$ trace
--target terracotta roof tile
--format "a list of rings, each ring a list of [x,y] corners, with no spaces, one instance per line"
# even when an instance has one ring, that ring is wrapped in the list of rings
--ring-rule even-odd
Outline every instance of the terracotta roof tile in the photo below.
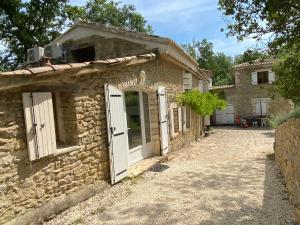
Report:
[[[51,65],[26,69],[12,71],[6,72],[0,72],[0,76],[24,75],[39,74],[52,71],[61,71],[70,69],[75,68],[82,68],[87,66],[91,64],[113,64],[115,63],[128,61],[141,57],[146,57],[149,59],[154,58],[157,56],[153,53],[149,54],[147,54],[134,56],[130,56],[122,58],[109,59],[105,60],[100,60],[91,62],[75,63],[67,64]]]
[[[235,68],[240,68],[249,67],[256,66],[265,65],[272,64],[277,60],[275,59],[259,59],[252,61],[243,63],[233,66]]]

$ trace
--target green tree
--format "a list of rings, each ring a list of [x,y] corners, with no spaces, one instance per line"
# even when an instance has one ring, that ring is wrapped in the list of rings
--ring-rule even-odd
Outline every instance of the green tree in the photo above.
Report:
[[[252,36],[254,38],[260,40],[267,34],[273,37],[269,39],[269,47],[274,50],[278,50],[280,46],[287,44],[291,45],[300,38],[300,0],[242,0],[244,1],[236,0],[219,0],[219,8],[227,18],[227,35],[236,36],[239,40],[243,40],[246,37]]]
[[[199,53],[199,57],[197,61],[198,61],[200,67],[203,68],[208,69],[212,69],[208,66],[208,62],[213,55],[214,54],[213,49],[213,43],[208,41],[207,39],[203,39],[202,41],[198,42],[196,46],[198,49]]]
[[[216,85],[232,84],[234,81],[232,74],[232,58],[227,56],[223,53],[213,53],[213,43],[208,41],[207,39],[204,39],[200,41],[194,41],[191,43],[183,45],[182,46],[188,54],[190,54],[198,63],[200,68],[207,69],[211,70],[214,74],[212,78],[213,84]]]
[[[60,34],[60,32],[64,27],[66,16],[65,18],[64,7],[66,6],[67,0],[33,0],[29,1],[13,0],[7,1],[0,1],[0,41],[4,44],[6,49],[0,53],[0,63],[5,70],[13,69],[25,62],[27,51],[27,49],[36,46],[42,46],[48,43]]]
[[[274,66],[274,70],[277,76],[276,87],[279,93],[286,98],[293,100],[296,104],[300,105],[300,72],[299,74],[300,68],[300,44],[295,44],[291,47],[287,48],[283,48],[279,54],[279,58],[278,62]]]
[[[213,83],[214,85],[218,85],[233,84],[234,82],[234,80],[232,70],[232,65],[233,65],[231,57],[227,56],[223,53],[216,53],[213,55],[208,59],[207,66],[213,73],[214,74],[213,79]]]
[[[3,70],[11,70],[16,68],[26,61],[27,49],[36,46],[44,46],[60,35],[60,32],[69,25],[68,21],[72,20],[77,17],[95,22],[99,22],[105,24],[123,27],[129,29],[142,32],[152,33],[152,28],[147,23],[145,19],[138,13],[133,5],[121,5],[112,1],[102,0],[89,0],[85,6],[73,6],[69,5],[68,0],[12,0],[6,1],[0,0],[0,39],[5,47],[5,51],[0,52],[0,63]]]
[[[71,20],[75,19],[76,17],[80,17],[81,19],[119,27],[122,27],[130,30],[142,32],[151,34],[153,32],[152,28],[141,14],[137,12],[135,6],[131,4],[125,4],[121,6],[121,2],[117,2],[105,0],[89,0],[85,6],[72,6],[68,5],[66,8],[66,12]]]
[[[257,50],[248,50],[243,53],[243,54],[235,56],[234,60],[234,64],[240,64],[245,62],[249,62],[260,58],[267,58],[269,57],[268,54]]]

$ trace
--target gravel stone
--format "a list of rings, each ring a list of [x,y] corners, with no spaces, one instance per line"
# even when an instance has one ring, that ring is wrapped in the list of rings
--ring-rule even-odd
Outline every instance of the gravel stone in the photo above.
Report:
[[[164,224],[209,225],[293,225],[294,221],[291,207],[278,170],[272,156],[273,152],[274,131],[263,129],[240,129],[228,127],[215,128],[211,135],[188,147],[172,153],[169,157],[169,162],[163,164],[159,167],[153,169],[136,178],[126,180],[74,207],[62,213],[44,224],[49,225],[65,224],[134,225],[143,224],[147,225]]]

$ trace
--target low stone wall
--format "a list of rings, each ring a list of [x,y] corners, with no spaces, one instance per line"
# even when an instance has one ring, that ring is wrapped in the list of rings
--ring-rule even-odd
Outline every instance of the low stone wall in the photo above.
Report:
[[[291,201],[295,207],[295,215],[297,223],[300,224],[300,119],[290,119],[285,123],[280,126],[276,131],[275,136],[275,155],[276,161],[279,166],[283,176]]]

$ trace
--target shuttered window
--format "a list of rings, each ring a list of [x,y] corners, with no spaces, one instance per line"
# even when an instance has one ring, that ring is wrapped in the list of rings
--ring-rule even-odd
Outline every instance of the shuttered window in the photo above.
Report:
[[[198,88],[201,93],[205,92],[204,91],[204,87],[203,80],[199,80],[198,83]]]
[[[183,78],[183,85],[184,91],[189,90],[193,89],[192,88],[192,74],[190,73],[184,73]]]
[[[54,118],[52,96],[50,92],[35,92],[33,93],[22,93],[25,119],[29,157],[30,160],[34,160],[56,153],[56,139]]]

